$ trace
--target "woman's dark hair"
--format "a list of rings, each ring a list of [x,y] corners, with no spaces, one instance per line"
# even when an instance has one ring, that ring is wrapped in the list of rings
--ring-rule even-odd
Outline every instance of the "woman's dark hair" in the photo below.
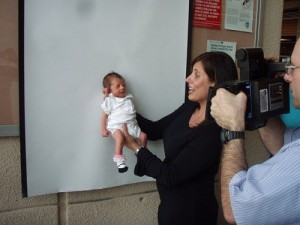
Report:
[[[110,87],[111,82],[111,78],[117,78],[123,80],[125,80],[121,75],[115,72],[111,72],[107,74],[106,74],[103,79],[102,82],[103,87],[106,88]]]
[[[206,52],[196,57],[192,62],[192,67],[198,62],[202,62],[203,67],[210,80],[211,81],[215,82],[215,85],[224,83],[224,82],[238,79],[238,75],[237,70],[235,63],[231,57],[227,54],[223,52],[217,52]]]

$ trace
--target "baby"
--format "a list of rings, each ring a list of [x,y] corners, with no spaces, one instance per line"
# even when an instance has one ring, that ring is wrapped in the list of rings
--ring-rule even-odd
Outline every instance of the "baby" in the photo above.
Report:
[[[147,135],[143,133],[137,123],[136,118],[136,111],[133,102],[133,98],[131,94],[127,94],[126,83],[125,79],[122,76],[115,72],[111,72],[106,75],[103,79],[103,92],[105,97],[104,101],[101,105],[103,112],[101,120],[102,136],[107,137],[111,134],[115,142],[115,147],[113,160],[116,164],[119,172],[121,173],[126,172],[128,168],[125,162],[125,157],[123,154],[123,147],[124,137],[122,131],[122,125],[126,122],[129,134],[133,136],[139,140],[141,146],[146,146],[147,140]]]

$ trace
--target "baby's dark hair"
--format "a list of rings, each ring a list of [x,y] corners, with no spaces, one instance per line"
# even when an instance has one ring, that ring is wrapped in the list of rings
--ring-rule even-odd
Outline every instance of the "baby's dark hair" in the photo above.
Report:
[[[111,72],[107,74],[106,74],[103,79],[102,82],[103,88],[109,88],[111,83],[111,78],[116,78],[120,79],[125,80],[121,75],[115,72]]]

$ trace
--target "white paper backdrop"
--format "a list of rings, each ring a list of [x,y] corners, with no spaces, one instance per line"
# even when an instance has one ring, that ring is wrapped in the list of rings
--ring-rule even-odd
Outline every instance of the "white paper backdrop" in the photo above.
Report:
[[[101,138],[100,122],[102,95],[102,77],[113,70],[123,75],[126,79],[129,91],[133,95],[137,111],[150,119],[156,120],[177,108],[184,100],[188,38],[189,0],[42,0],[25,0],[24,33],[24,79],[25,131],[20,137],[23,143],[23,159],[26,169],[22,175],[26,177],[25,188],[28,196],[59,192],[64,192],[97,189],[150,180],[146,177],[141,178],[134,175],[133,170],[136,160],[135,156],[125,147],[124,151],[129,169],[127,173],[119,174],[112,160],[114,145],[112,138]],[[148,147],[155,153],[162,157],[162,142],[148,142]]]

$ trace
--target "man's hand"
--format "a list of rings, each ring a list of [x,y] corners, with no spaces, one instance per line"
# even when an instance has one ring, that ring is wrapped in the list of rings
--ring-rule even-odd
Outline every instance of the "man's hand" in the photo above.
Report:
[[[240,94],[235,95],[224,89],[220,88],[212,99],[211,112],[212,117],[216,120],[217,124],[223,128],[233,131],[245,131],[245,117],[247,97],[243,92],[238,93]],[[231,204],[229,189],[229,184],[235,174],[242,170],[246,169],[247,165],[245,157],[244,146],[244,139],[235,139],[224,145],[223,146],[223,154],[221,166],[221,198],[224,218],[231,224],[235,224],[235,220],[232,209]]]
[[[246,108],[247,96],[242,92],[236,95],[233,94],[223,88],[219,88],[216,93],[216,95],[212,98],[211,113],[212,117],[216,120],[217,124],[223,128],[233,131],[241,131],[245,130],[245,118]]]

